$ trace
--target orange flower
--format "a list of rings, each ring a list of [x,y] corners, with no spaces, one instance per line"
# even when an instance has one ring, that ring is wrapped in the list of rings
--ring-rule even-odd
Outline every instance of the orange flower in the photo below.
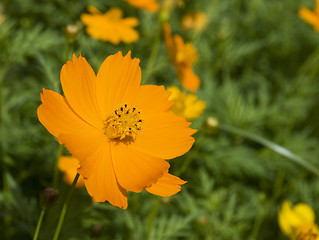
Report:
[[[139,59],[131,59],[130,52],[124,57],[119,53],[109,56],[102,64],[97,75],[82,56],[77,57],[73,54],[73,62],[69,61],[62,68],[60,77],[65,98],[54,91],[43,89],[41,96],[42,103],[38,109],[38,118],[51,134],[58,138],[79,161],[80,165],[78,172],[85,178],[85,184],[89,194],[98,202],[108,201],[113,205],[123,208],[127,208],[127,191],[140,192],[144,189],[154,194],[166,197],[177,193],[185,182],[167,172],[170,166],[164,159],[171,159],[186,153],[195,142],[191,135],[197,131],[187,127],[191,124],[184,119],[169,112],[173,102],[168,100],[169,94],[163,86],[145,85],[140,87],[141,77],[141,71],[139,65]]]
[[[208,23],[207,15],[203,12],[190,12],[183,16],[182,22],[182,26],[185,30],[189,30],[193,29],[196,31],[200,31],[207,27]]]
[[[148,11],[153,13],[154,12],[158,11],[159,7],[157,0],[124,0],[133,6],[139,8],[144,9]]]
[[[168,52],[170,56],[171,61],[175,66],[177,73],[178,78],[186,89],[192,92],[196,91],[200,85],[200,81],[198,76],[193,72],[192,67],[193,63],[195,63],[198,57],[197,52],[193,44],[189,43],[185,44],[183,38],[176,34],[172,37],[170,27],[168,23],[164,23],[163,28],[164,26],[164,34],[166,46]]]
[[[193,94],[187,94],[186,92],[182,92],[179,88],[175,86],[171,86],[166,89],[171,93],[169,100],[173,100],[174,104],[171,109],[171,112],[186,119],[191,121],[199,117],[202,113],[206,106],[205,102],[197,99],[197,96]]]
[[[299,15],[302,19],[310,24],[314,27],[316,31],[319,31],[319,0],[316,0],[316,6],[314,10],[315,11],[310,11],[310,10],[304,7],[302,7],[299,11]]]
[[[64,181],[71,185],[77,173],[77,168],[79,168],[80,167],[79,162],[76,158],[67,156],[63,156],[59,158],[58,165],[59,169],[63,172],[64,172]],[[84,185],[83,177],[81,176],[80,176],[76,184],[76,187],[83,187]]]
[[[138,32],[132,28],[138,25],[138,19],[132,17],[130,18],[122,18],[123,12],[118,8],[112,8],[107,12],[103,14],[97,9],[92,6],[88,6],[88,10],[91,14],[81,14],[81,20],[87,27],[86,31],[92,38],[104,41],[108,41],[114,44],[118,44],[121,40],[126,43],[131,43],[137,41],[139,37]]]

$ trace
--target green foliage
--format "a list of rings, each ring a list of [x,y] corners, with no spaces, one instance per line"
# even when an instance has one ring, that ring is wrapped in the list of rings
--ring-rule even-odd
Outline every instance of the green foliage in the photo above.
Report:
[[[221,128],[212,129],[206,125],[206,117],[213,116],[223,125],[235,127],[254,135],[281,145],[319,169],[319,84],[318,80],[319,58],[319,35],[313,28],[298,17],[298,10],[301,6],[314,7],[315,0],[292,1],[288,0],[226,0],[185,0],[185,6],[174,10],[170,17],[172,31],[181,35],[197,47],[199,58],[193,69],[201,78],[202,86],[196,94],[208,104],[204,114],[193,122],[193,127],[199,130],[195,135],[196,141],[191,151],[184,156],[171,161],[171,172],[188,181],[177,195],[169,198],[159,198],[145,192],[139,194],[129,193],[129,208],[124,211],[105,203],[93,203],[85,189],[76,189],[61,232],[60,239],[215,239],[219,240],[256,239],[285,239],[278,226],[277,214],[283,200],[288,199],[294,203],[305,202],[313,208],[319,217],[319,185],[318,176],[254,140]],[[72,57],[72,53],[82,54],[96,71],[106,56],[121,51],[125,53],[131,49],[133,57],[140,58],[143,77],[147,77],[150,84],[179,85],[174,68],[169,61],[162,36],[156,47],[157,33],[160,29],[158,13],[152,14],[133,7],[123,1],[66,1],[4,0],[2,4],[5,21],[0,27],[0,140],[0,235],[5,239],[31,239],[40,213],[39,195],[44,188],[52,186],[55,161],[58,149],[58,143],[37,120],[36,110],[40,103],[40,91],[45,88],[60,92],[59,76],[62,65]],[[127,45],[122,43],[117,46],[89,38],[80,20],[80,15],[90,3],[103,12],[114,6],[122,8],[125,16],[139,17],[139,42]],[[59,172],[60,199],[46,213],[39,239],[51,239],[53,235],[68,187]],[[192,10],[205,11],[209,19],[209,26],[201,32],[182,30],[180,22],[184,14]],[[80,30],[73,42],[66,39],[64,32],[66,24],[75,24]],[[93,233],[92,227],[97,224],[103,228],[99,233]],[[154,47],[158,48],[155,57],[151,58]]]

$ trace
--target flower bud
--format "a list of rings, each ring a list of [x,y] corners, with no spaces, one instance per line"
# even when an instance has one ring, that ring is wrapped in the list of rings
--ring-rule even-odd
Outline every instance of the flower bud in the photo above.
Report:
[[[216,129],[218,126],[218,120],[214,117],[211,116],[206,119],[206,123],[207,127],[211,128],[212,129]]]
[[[48,187],[42,191],[41,198],[41,204],[43,208],[49,207],[51,205],[55,203],[59,196],[59,191]]]
[[[90,229],[92,239],[93,238],[95,238],[100,237],[103,231],[103,226],[100,224],[93,224]]]
[[[70,24],[66,26],[65,29],[65,34],[68,40],[73,41],[74,41],[78,33],[78,27],[75,25]]]

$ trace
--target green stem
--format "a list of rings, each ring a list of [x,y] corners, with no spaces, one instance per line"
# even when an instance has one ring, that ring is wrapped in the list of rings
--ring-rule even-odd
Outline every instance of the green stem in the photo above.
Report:
[[[43,219],[46,209],[44,208],[42,208],[38,221],[36,229],[34,235],[33,240],[36,240],[38,237],[42,223]]]
[[[158,28],[155,38],[152,48],[152,52],[151,53],[150,58],[146,67],[145,73],[143,77],[143,84],[145,84],[147,83],[152,72],[153,67],[157,57],[160,43],[160,38],[161,28],[159,25]]]
[[[57,240],[59,236],[63,223],[68,206],[72,197],[73,191],[74,193],[75,186],[80,175],[77,172],[77,175],[75,177],[71,187],[69,190],[64,203],[63,206],[59,219],[57,227],[54,235],[53,240]]]
[[[151,210],[148,216],[147,225],[146,223],[147,235],[148,235],[147,239],[150,239],[151,230],[153,226],[154,221],[158,213],[159,207],[160,207],[161,199],[160,197],[156,196],[156,199],[152,209]]]
[[[249,139],[267,147],[277,153],[281,155],[298,164],[311,172],[316,175],[319,176],[319,169],[315,166],[299,156],[293,153],[287,149],[277,144],[262,137],[258,136],[254,134],[238,128],[230,126],[219,124],[218,128],[225,131],[240,135],[241,136]]]
[[[55,160],[53,168],[54,168],[53,173],[53,188],[56,189],[58,185],[58,172],[59,174],[58,167],[58,163],[59,159],[62,155],[63,151],[63,145],[59,145],[58,152],[57,150],[57,155]]]
[[[299,69],[297,73],[297,84],[301,84],[299,88],[299,86],[297,86],[297,90],[298,90],[295,96],[298,100],[293,109],[293,110],[288,119],[290,119],[285,130],[284,135],[287,138],[289,138],[289,135],[295,124],[297,114],[300,110],[301,105],[303,100],[306,95],[307,88],[308,89],[311,85],[311,83],[319,69],[318,60],[319,62],[319,47],[317,47],[317,48],[304,62]]]
[[[203,137],[202,136],[200,132],[199,131],[199,135],[197,135],[196,140],[196,142],[192,150],[187,154],[186,158],[183,162],[182,166],[177,169],[175,173],[174,171],[174,175],[180,176],[188,167],[195,158],[197,156],[202,144],[204,143],[205,138]]]

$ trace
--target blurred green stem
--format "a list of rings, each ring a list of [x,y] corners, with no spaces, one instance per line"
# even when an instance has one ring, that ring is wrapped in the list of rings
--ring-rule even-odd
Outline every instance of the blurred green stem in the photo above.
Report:
[[[155,36],[155,40],[154,40],[150,57],[148,63],[146,67],[145,74],[143,77],[142,83],[145,84],[147,84],[150,76],[152,72],[154,65],[155,62],[158,54],[159,47],[161,38],[160,37],[161,29],[161,25],[159,25]]]
[[[287,139],[288,138],[295,124],[297,112],[299,112],[302,105],[302,101],[303,101],[306,94],[307,88],[311,87],[311,83],[319,69],[319,47],[317,47],[317,48],[304,62],[298,70],[297,75],[297,82],[295,82],[297,93],[296,93],[298,101],[294,106],[293,110],[289,117],[288,116],[289,121],[285,130],[284,135]],[[301,86],[297,86],[300,84],[301,82]]]
[[[257,135],[238,128],[221,124],[219,124],[218,128],[224,131],[239,135],[243,137],[247,138],[260,144],[287,158],[292,161],[298,164],[316,175],[319,176],[319,169],[315,166],[304,159],[293,153],[287,149],[275,143]]]
[[[156,217],[157,216],[161,201],[161,197],[156,196],[156,199],[152,209],[151,210],[148,215],[147,224],[146,223],[147,235],[147,239],[150,239],[151,230],[153,226],[154,222],[154,221]]]
[[[198,153],[198,152],[201,147],[201,146],[204,142],[205,138],[203,136],[202,138],[201,132],[197,132],[200,133],[195,137],[196,139],[196,144],[194,145],[192,150],[187,154],[186,158],[183,162],[183,165],[178,169],[174,173],[174,175],[180,176],[188,167],[192,161]]]
[[[57,226],[53,239],[53,240],[57,240],[59,236],[63,223],[68,206],[72,197],[73,191],[74,193],[75,186],[77,182],[80,175],[77,172],[77,175],[75,177],[71,187],[69,190],[64,203],[63,206],[62,211],[61,211]]]
[[[58,167],[58,163],[59,159],[62,155],[63,151],[63,145],[59,144],[59,145],[56,158],[54,163],[53,180],[53,188],[56,189],[58,185],[58,172],[59,174]]]
[[[38,237],[39,233],[42,223],[43,219],[46,209],[44,208],[43,207],[39,217],[35,233],[34,234],[33,240],[36,240]]]

